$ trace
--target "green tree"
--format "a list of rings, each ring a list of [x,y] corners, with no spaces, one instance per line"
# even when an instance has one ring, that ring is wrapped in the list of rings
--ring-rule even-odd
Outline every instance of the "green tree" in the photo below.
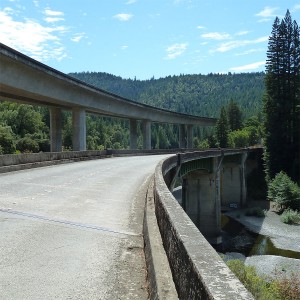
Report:
[[[285,209],[289,208],[297,210],[300,210],[300,189],[298,185],[292,181],[288,175],[281,171],[281,172],[276,175],[274,179],[269,182],[268,187],[268,199],[274,201],[276,205],[279,209]]]
[[[217,122],[216,127],[216,136],[219,147],[224,148],[228,146],[228,140],[229,126],[228,122],[226,109],[223,107],[222,106],[220,116]]]
[[[8,126],[4,126],[0,125],[0,154],[11,154],[15,152],[16,150],[15,142],[15,138],[11,128]]]
[[[267,177],[269,179],[273,178],[275,174],[283,170],[295,180],[299,180],[299,173],[300,167],[299,160],[300,138],[300,113],[297,107],[300,103],[300,63],[299,28],[295,20],[294,23],[288,10],[285,17],[281,22],[276,16],[269,41],[267,54],[266,75],[265,83],[266,85],[266,93],[263,99],[264,105],[265,121],[264,125],[265,133],[265,143],[266,149],[265,158]]]
[[[232,131],[238,130],[242,128],[242,113],[237,103],[231,99],[227,107],[228,121],[229,125],[229,129]]]

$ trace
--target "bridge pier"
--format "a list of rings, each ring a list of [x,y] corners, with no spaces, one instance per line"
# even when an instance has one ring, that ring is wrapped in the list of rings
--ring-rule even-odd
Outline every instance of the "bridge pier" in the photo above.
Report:
[[[151,122],[148,120],[144,120],[142,121],[142,125],[143,143],[143,149],[148,150],[152,149],[151,148]]]
[[[192,149],[193,147],[193,125],[189,124],[187,126],[187,147],[188,149]]]
[[[183,124],[179,124],[179,148],[186,148],[185,132],[185,125]]]
[[[130,149],[133,150],[137,149],[137,120],[133,119],[130,119]]]
[[[85,151],[86,149],[86,113],[84,109],[78,108],[73,108],[72,112],[73,138],[73,150],[76,151]]]
[[[190,125],[180,124],[179,125],[179,148],[184,149],[182,148],[186,148],[190,149],[193,148],[193,125],[189,124]]]
[[[221,183],[221,203],[224,208],[233,208],[244,207],[246,203],[247,192],[246,185],[246,160],[248,155],[247,153],[243,153],[235,156],[225,158],[222,166]]]
[[[50,113],[50,151],[53,152],[61,152],[62,150],[62,124],[61,109],[52,107],[50,109],[49,107]]]
[[[212,166],[212,173],[210,170],[204,169],[195,170],[186,174],[183,178],[182,195],[183,208],[185,208],[186,213],[204,236],[210,243],[215,244],[221,243],[221,218],[220,195],[220,188],[219,184],[220,172],[220,166],[221,162],[220,158],[216,157],[214,158],[210,158]]]

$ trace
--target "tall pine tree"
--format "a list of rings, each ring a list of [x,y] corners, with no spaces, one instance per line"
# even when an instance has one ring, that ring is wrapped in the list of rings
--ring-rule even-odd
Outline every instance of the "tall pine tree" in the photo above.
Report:
[[[266,67],[266,93],[264,97],[265,126],[265,144],[266,148],[265,157],[267,176],[270,179],[282,170],[284,171],[295,180],[299,180],[299,172],[300,166],[299,161],[300,137],[299,124],[300,87],[300,63],[299,28],[296,21],[293,22],[289,11],[287,11],[285,18],[281,21],[276,17],[269,40]]]
[[[227,111],[228,115],[229,129],[232,131],[238,130],[242,128],[242,113],[237,103],[236,103],[232,98],[228,104]]]
[[[229,126],[228,122],[227,113],[225,107],[222,107],[221,109],[220,116],[218,120],[215,128],[216,131],[216,135],[218,146],[222,148],[226,148],[228,145],[228,140]]]

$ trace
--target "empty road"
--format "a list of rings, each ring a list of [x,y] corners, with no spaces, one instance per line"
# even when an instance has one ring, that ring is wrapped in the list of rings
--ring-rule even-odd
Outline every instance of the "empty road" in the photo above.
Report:
[[[0,175],[0,298],[5,300],[70,299],[147,299],[147,289],[143,245],[142,228],[146,181],[153,172],[157,163],[166,156],[139,156],[103,159],[60,165],[15,172]]]

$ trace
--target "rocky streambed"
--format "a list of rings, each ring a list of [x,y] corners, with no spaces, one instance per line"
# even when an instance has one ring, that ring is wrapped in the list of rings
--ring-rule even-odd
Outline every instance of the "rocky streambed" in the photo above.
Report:
[[[226,212],[223,217],[223,244],[217,250],[225,255],[225,260],[232,259],[240,259],[244,261],[246,265],[255,266],[259,275],[264,275],[271,276],[279,272],[283,272],[288,275],[294,273],[300,276],[300,225],[289,225],[285,224],[280,221],[280,216],[271,210],[267,211],[266,216],[261,218],[245,215],[245,210],[236,210],[234,211]]]

